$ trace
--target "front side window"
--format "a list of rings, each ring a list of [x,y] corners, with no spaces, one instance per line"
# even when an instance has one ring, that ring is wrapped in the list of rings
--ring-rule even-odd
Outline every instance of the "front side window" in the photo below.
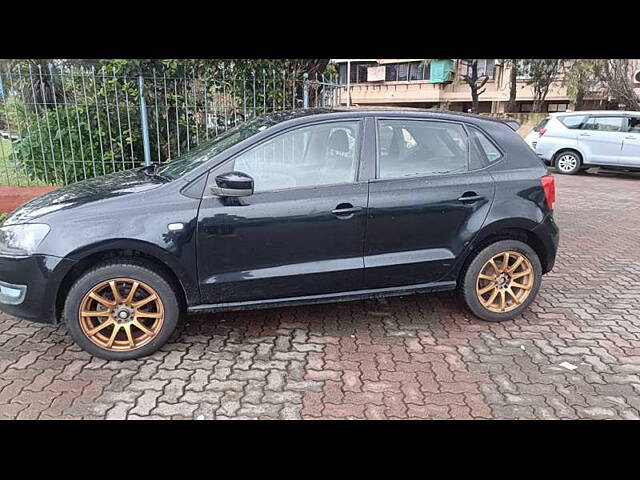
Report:
[[[312,125],[283,133],[237,156],[225,169],[248,173],[254,180],[254,191],[256,192],[354,182],[356,175],[359,156],[360,132],[360,121],[345,121]]]
[[[627,126],[626,131],[630,133],[633,133],[640,134],[640,117],[629,117],[627,120]]]
[[[457,124],[444,122],[413,120],[380,120],[378,124],[378,160],[379,178],[396,178],[408,176],[429,175],[435,175],[468,171],[468,138],[462,126]]]
[[[619,132],[623,131],[623,117],[607,116],[601,116],[599,117],[592,117],[584,124],[583,129],[585,130],[604,131],[615,132]]]

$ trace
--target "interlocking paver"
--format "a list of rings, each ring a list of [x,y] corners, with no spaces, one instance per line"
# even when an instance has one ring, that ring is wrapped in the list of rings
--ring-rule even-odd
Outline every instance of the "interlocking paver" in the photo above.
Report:
[[[222,419],[229,418],[295,419],[332,418],[476,418],[603,418],[640,419],[640,226],[639,219],[640,192],[638,175],[581,175],[572,177],[557,176],[556,219],[563,232],[555,270],[544,278],[541,293],[528,311],[513,321],[497,324],[485,323],[471,317],[450,293],[243,312],[231,312],[192,317],[179,327],[171,342],[147,359],[110,363],[90,356],[73,344],[62,326],[38,325],[0,314],[0,419],[93,418],[161,419],[166,418]],[[571,372],[559,365],[566,361],[578,367]]]

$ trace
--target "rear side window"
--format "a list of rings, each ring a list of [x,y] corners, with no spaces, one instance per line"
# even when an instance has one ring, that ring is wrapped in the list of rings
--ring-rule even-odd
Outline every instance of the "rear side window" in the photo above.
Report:
[[[473,138],[476,142],[476,144],[481,155],[487,162],[492,163],[503,157],[500,151],[492,141],[482,132],[476,128],[470,127],[469,129]]]
[[[547,117],[544,119],[537,125],[533,128],[533,131],[538,132],[540,129],[545,128],[546,125],[549,121],[551,117]]]
[[[624,117],[608,116],[596,116],[594,117],[590,117],[584,125],[582,129],[587,130],[601,131],[620,132],[623,130],[623,123]]]
[[[434,121],[410,120],[379,120],[378,125],[378,178],[396,178],[408,176],[433,175],[463,172],[468,170],[468,156],[469,148],[467,135],[463,127],[459,124]]]
[[[558,118],[561,123],[566,127],[570,129],[580,129],[584,123],[586,119],[586,115],[574,115],[570,116],[564,116]]]

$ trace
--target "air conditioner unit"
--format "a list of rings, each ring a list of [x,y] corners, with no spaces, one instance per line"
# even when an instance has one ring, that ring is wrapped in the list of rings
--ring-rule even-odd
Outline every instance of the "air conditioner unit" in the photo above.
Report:
[[[634,72],[633,79],[633,83],[636,84],[640,84],[640,69]]]

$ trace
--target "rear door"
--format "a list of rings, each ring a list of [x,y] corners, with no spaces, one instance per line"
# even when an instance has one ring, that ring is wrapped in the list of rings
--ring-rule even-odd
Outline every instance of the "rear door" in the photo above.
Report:
[[[631,167],[640,168],[640,116],[632,116],[626,119],[626,125],[622,148],[622,154],[621,165]]]
[[[479,165],[470,163],[471,144],[468,132],[460,122],[407,119],[396,118],[377,118],[377,159],[376,178],[370,181],[364,263],[366,288],[380,288],[437,282],[451,270],[457,257],[482,226],[494,197],[494,183],[490,175]],[[492,158],[501,155],[496,148]]]
[[[604,115],[592,115],[583,125],[581,131],[578,136],[578,143],[581,148],[586,154],[586,163],[591,163],[605,165],[620,165],[622,162],[622,147],[624,138],[623,125],[626,120],[624,116]]]

